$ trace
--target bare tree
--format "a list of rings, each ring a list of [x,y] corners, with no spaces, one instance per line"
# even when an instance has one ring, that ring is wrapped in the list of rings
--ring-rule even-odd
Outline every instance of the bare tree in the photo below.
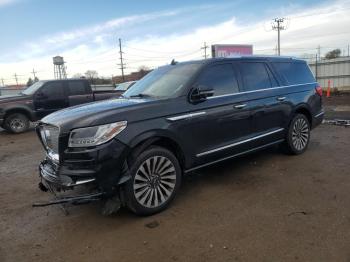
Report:
[[[87,70],[85,73],[86,78],[90,79],[90,82],[93,83],[94,79],[95,79],[99,76],[98,75],[97,71],[93,70]]]
[[[338,58],[340,56],[341,52],[341,50],[339,49],[335,49],[333,50],[328,52],[325,57],[327,58],[325,59],[331,59]]]

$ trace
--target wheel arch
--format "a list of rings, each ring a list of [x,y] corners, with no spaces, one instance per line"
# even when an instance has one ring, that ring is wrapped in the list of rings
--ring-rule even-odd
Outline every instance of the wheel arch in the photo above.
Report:
[[[312,127],[313,118],[311,112],[311,111],[308,105],[306,104],[301,104],[296,107],[294,111],[294,115],[297,114],[301,114],[305,115],[308,120],[310,124],[310,127]]]
[[[142,134],[131,141],[130,148],[129,157],[133,158],[138,156],[142,152],[151,146],[159,146],[167,149],[175,155],[179,161],[181,168],[185,170],[186,159],[184,151],[181,145],[177,141],[176,137],[172,134],[168,132],[160,130],[153,131]]]
[[[17,107],[15,108],[10,108],[5,111],[4,119],[6,119],[9,115],[19,113],[24,115],[31,121],[33,121],[33,117],[31,113],[27,108]]]

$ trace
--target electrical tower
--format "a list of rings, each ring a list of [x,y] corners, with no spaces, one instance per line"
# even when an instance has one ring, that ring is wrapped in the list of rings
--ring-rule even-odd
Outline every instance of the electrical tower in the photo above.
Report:
[[[273,21],[272,25],[272,29],[277,31],[278,33],[278,47],[277,45],[278,52],[279,57],[280,55],[280,31],[282,30],[286,30],[286,27],[284,26],[283,25],[285,19],[283,18],[275,18]]]
[[[54,72],[54,78],[57,79],[67,79],[66,68],[64,64],[65,64],[63,57],[59,56],[55,56],[54,58],[53,56]]]
[[[121,66],[120,67],[122,74],[122,78],[124,82],[125,80],[124,72],[125,66],[125,64],[123,62],[123,55],[121,43],[121,39],[119,37],[119,48],[120,60],[120,64],[117,64]]]
[[[33,79],[35,83],[36,76],[36,72],[37,73],[34,69],[34,67],[32,72],[31,72],[33,75],[34,79]]]
[[[207,42],[204,42],[204,46],[200,48],[203,49],[204,49],[204,56],[203,56],[206,60],[207,58],[207,48],[209,48],[209,46],[205,43]]]
[[[16,83],[17,87],[18,85],[18,76],[15,72],[14,76]]]

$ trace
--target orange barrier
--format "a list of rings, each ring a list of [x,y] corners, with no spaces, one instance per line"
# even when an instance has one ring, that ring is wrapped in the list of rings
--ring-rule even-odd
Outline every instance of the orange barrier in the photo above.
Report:
[[[326,97],[329,98],[330,96],[330,80],[328,80],[328,85]]]

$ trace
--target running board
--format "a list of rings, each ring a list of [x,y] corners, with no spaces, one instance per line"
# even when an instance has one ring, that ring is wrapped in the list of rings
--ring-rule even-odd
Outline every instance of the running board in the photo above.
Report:
[[[220,159],[204,164],[198,166],[184,171],[184,173],[188,173],[201,168],[218,163],[229,159],[237,157],[263,149],[274,145],[282,143],[285,140],[283,139],[270,143],[266,144],[262,146],[257,147],[246,151],[229,156],[224,158]]]

